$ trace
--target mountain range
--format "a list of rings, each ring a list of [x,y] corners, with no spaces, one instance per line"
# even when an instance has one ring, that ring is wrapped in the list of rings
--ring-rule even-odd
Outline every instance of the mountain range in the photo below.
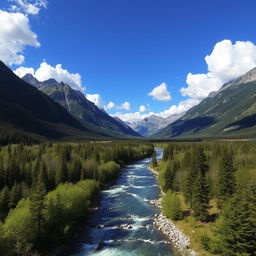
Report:
[[[48,95],[49,97],[62,106],[71,114],[76,117],[83,122],[83,124],[97,130],[98,129],[103,130],[107,134],[111,136],[118,137],[136,136],[140,136],[139,134],[130,128],[130,127],[119,122],[115,119],[110,116],[103,110],[99,108],[93,103],[91,101],[87,100],[83,93],[77,90],[72,89],[68,84],[62,82],[58,83],[55,79],[50,79],[43,82],[40,82],[34,77],[30,74],[26,74],[22,79],[28,83],[34,86],[41,91]]]
[[[209,96],[196,106],[192,108],[182,117],[155,134],[152,137],[196,137],[219,136],[239,136],[243,135],[252,136],[256,136],[256,67],[242,76],[231,82],[224,84],[219,91],[210,93]]]
[[[166,118],[154,115],[147,117],[140,121],[129,123],[127,123],[131,128],[142,135],[146,137],[150,136],[156,133],[167,126],[168,125],[172,123],[184,115],[184,113],[180,114],[172,115],[168,117],[166,117]]]
[[[82,92],[72,89],[68,84],[51,79],[41,82],[31,75],[27,74],[21,79],[12,72],[5,64],[0,61],[0,133],[4,129],[8,131],[14,130],[22,133],[35,135],[42,138],[61,139],[88,139],[111,138],[138,138],[142,135],[154,138],[185,137],[244,136],[252,137],[256,135],[256,68],[252,69],[244,75],[231,82],[225,84],[216,92],[211,92],[208,97],[182,115],[171,116],[167,118],[158,117],[154,115],[136,123],[125,123],[117,117],[112,117],[87,99]]]
[[[39,83],[41,87],[43,85],[31,77],[29,83],[21,79],[12,72],[4,63],[0,61],[0,127],[4,134],[13,131],[21,133],[22,135],[31,136],[35,135],[39,138],[50,138],[56,140],[67,138],[72,139],[85,139],[108,138],[112,137],[119,138],[141,136],[130,128],[125,127],[86,99],[83,94],[70,88],[67,84],[61,83],[57,83],[54,79],[46,80],[44,90],[38,89]],[[73,113],[77,107],[77,113],[81,114],[79,118]],[[66,102],[67,106],[62,106]],[[88,109],[86,114],[86,105]],[[38,82],[37,85],[32,83]],[[75,104],[76,100],[79,103]]]

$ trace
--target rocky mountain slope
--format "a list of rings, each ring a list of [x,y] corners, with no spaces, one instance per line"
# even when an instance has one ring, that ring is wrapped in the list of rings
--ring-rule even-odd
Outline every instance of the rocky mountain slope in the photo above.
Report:
[[[87,126],[91,126],[92,129],[100,129],[104,131],[110,135],[119,137],[140,136],[140,135],[129,127],[125,125],[108,115],[105,111],[100,109],[93,103],[86,99],[86,98],[82,92],[73,89],[67,84],[62,82],[58,83],[56,80],[52,79],[42,82],[40,82],[34,77],[29,73],[22,78],[27,82],[36,87],[41,91],[50,96],[53,100],[57,102],[69,111],[73,115],[83,121]]]
[[[7,130],[13,129],[30,134],[48,138],[59,139],[72,136],[90,137],[107,136],[104,132],[99,133],[92,130],[82,124],[65,109],[45,94],[16,76],[4,63],[0,61],[0,128]]]
[[[256,129],[256,67],[244,75],[235,80],[223,85],[219,91],[210,93],[209,96],[198,105],[190,109],[184,116],[160,131],[153,136],[155,137],[174,137],[181,136],[185,137],[208,136],[216,136],[239,135],[256,136]]]

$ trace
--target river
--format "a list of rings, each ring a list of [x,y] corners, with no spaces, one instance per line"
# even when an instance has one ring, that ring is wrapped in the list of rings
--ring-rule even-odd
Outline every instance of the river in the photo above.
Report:
[[[83,256],[87,255],[104,256],[158,256],[173,255],[171,246],[168,242],[155,228],[152,224],[152,218],[154,214],[159,213],[159,209],[150,204],[148,200],[156,200],[159,196],[159,188],[155,177],[147,168],[151,161],[151,157],[146,159],[136,162],[122,169],[120,177],[117,183],[109,189],[102,192],[102,197],[100,209],[93,214],[91,218],[91,225],[85,230],[81,240],[81,247],[78,252],[69,256]],[[157,158],[161,159],[163,152],[161,149],[156,149],[157,153]],[[98,246],[100,242],[103,248],[98,251],[93,250]],[[130,224],[130,228],[127,226]]]

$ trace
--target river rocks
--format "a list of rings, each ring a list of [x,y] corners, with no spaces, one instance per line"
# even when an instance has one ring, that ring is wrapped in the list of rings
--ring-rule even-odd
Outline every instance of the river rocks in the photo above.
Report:
[[[157,228],[159,230],[171,241],[172,245],[178,249],[182,254],[182,255],[197,256],[198,254],[194,251],[190,249],[189,248],[189,238],[174,225],[173,222],[161,213],[159,214],[155,214],[153,218],[153,223]],[[162,203],[157,202],[159,203],[155,203],[155,205],[158,205]]]
[[[121,224],[117,226],[117,228],[124,229],[131,229],[134,227],[130,224]]]

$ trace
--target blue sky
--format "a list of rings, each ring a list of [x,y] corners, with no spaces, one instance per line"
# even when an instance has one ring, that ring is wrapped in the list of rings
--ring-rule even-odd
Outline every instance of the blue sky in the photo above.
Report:
[[[126,113],[136,113],[140,106],[144,105],[146,109],[158,114],[169,109],[173,104],[177,107],[168,113],[182,112],[183,108],[179,109],[179,103],[190,99],[191,106],[199,102],[210,91],[219,88],[221,83],[229,79],[233,79],[252,68],[256,63],[255,51],[256,35],[255,31],[256,23],[255,14],[256,2],[252,0],[236,1],[224,0],[220,1],[162,0],[80,0],[73,1],[55,0],[28,1],[22,0],[13,1],[1,0],[0,9],[9,13],[22,13],[27,17],[30,28],[37,37],[40,47],[30,46],[24,43],[21,53],[25,59],[18,66],[14,63],[8,63],[14,71],[20,66],[38,69],[43,61],[54,68],[58,63],[70,73],[78,73],[82,80],[82,86],[86,87],[86,94],[92,95],[99,94],[105,106],[111,101],[117,106],[107,110],[111,114],[118,112],[120,118]],[[157,100],[147,94],[162,83],[165,83]],[[28,3],[38,7],[38,11],[32,13],[23,7]],[[130,103],[130,109],[124,110],[119,107],[125,102]],[[161,93],[169,94],[165,101],[161,100]],[[204,92],[195,96],[196,86]],[[219,71],[217,66],[227,63],[223,70]],[[148,111],[137,114],[137,119],[148,113]],[[209,71],[208,77],[192,76],[196,74],[202,74],[206,75]],[[186,84],[187,76],[191,72],[190,83]],[[240,61],[231,60],[239,50],[237,57]],[[213,50],[218,42],[219,46],[214,54]],[[205,60],[206,55],[210,55],[208,64]],[[225,48],[228,53],[226,59],[222,59],[225,54]],[[233,71],[225,77],[228,68]],[[190,88],[181,93],[180,88]],[[249,63],[244,64],[244,60],[249,58]],[[46,2],[48,7],[39,4]],[[133,119],[127,115],[125,120]],[[241,40],[242,45],[235,44]],[[241,62],[243,66],[241,71]]]

